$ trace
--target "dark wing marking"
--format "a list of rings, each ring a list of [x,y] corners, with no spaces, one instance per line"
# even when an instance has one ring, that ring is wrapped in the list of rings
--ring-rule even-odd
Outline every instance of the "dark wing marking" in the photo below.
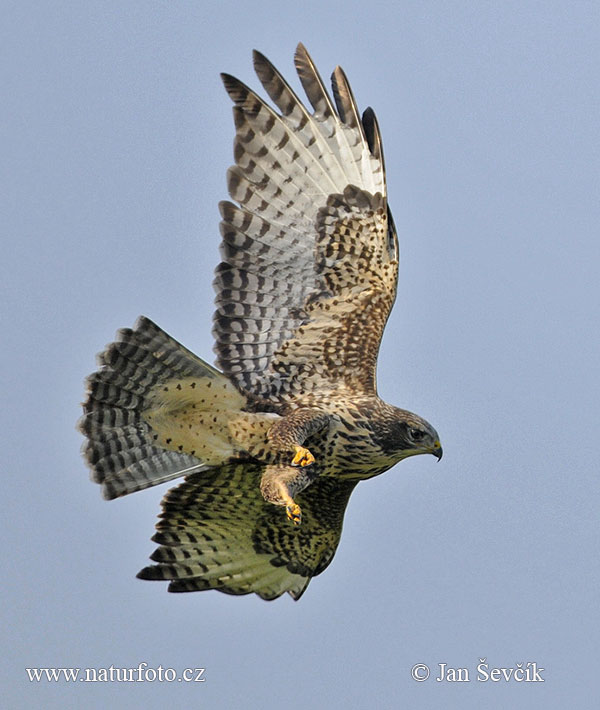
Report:
[[[315,113],[310,113],[272,64],[260,53],[253,55],[257,74],[280,114],[234,77],[223,75],[224,84],[233,101],[236,130],[234,149],[236,164],[228,172],[229,195],[240,204],[221,203],[222,260],[215,277],[216,307],[214,326],[218,364],[242,391],[275,403],[289,402],[300,393],[346,387],[352,391],[375,392],[375,367],[381,335],[395,298],[398,257],[396,239],[387,206],[381,139],[373,112],[368,109],[361,121],[346,77],[338,67],[333,78],[335,108],[306,50],[300,44],[296,54],[296,69]]]
[[[313,577],[321,573],[331,562],[340,539],[344,512],[355,482],[341,482],[331,478],[318,479],[296,498],[303,511],[303,522],[298,528],[286,519],[284,508],[267,502],[262,497],[259,487],[263,466],[250,464],[227,465],[188,477],[181,485],[167,493],[162,504],[163,508],[153,540],[160,544],[151,557],[158,564],[143,568],[138,577],[151,580],[170,580],[169,591],[180,592],[214,589],[231,594],[255,593],[264,599],[274,599],[287,592],[295,599],[299,599]]]

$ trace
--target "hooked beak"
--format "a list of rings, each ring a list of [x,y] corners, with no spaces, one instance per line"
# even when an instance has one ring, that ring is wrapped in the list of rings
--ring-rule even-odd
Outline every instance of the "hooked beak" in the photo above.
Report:
[[[443,450],[439,441],[439,440],[434,443],[434,447],[432,451],[431,452],[438,460],[439,462],[442,458],[443,454]]]

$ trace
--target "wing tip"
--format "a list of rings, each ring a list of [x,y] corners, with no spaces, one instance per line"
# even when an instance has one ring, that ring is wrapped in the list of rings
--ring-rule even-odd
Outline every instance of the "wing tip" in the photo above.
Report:
[[[365,135],[371,154],[384,165],[382,142],[380,129],[376,115],[373,109],[369,105],[363,113],[361,120]]]
[[[248,96],[252,94],[252,90],[241,81],[234,76],[228,73],[222,72],[220,76],[225,89],[236,106],[243,106]]]
[[[332,87],[339,117],[342,122],[354,129],[358,130],[362,133],[365,140],[364,129],[360,120],[359,116],[357,103],[352,91],[349,81],[342,67],[338,65],[335,68],[331,76]]]

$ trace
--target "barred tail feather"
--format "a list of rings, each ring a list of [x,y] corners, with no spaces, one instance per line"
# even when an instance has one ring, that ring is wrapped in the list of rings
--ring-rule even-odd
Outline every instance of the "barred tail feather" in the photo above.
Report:
[[[196,400],[212,382],[222,384],[218,399],[234,409],[245,402],[224,375],[189,351],[145,317],[140,317],[133,329],[123,329],[118,332],[116,341],[110,344],[98,357],[99,370],[87,379],[88,395],[78,427],[87,439],[81,450],[91,470],[91,480],[102,485],[104,498],[113,499],[185,475],[205,470],[223,459],[227,452],[225,447],[213,456],[199,456],[182,446],[170,446],[168,415]],[[189,389],[184,392],[181,383],[185,383]]]

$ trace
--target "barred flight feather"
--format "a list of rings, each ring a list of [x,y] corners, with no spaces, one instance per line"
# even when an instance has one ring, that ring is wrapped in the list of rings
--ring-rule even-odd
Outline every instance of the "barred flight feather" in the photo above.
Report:
[[[224,85],[234,104],[235,139],[234,146],[235,165],[227,172],[230,195],[239,205],[221,202],[221,259],[214,283],[217,296],[214,329],[218,364],[243,392],[275,404],[289,403],[299,389],[293,373],[305,375],[307,366],[313,376],[303,379],[302,389],[307,392],[332,388],[334,379],[360,391],[375,391],[375,361],[379,342],[395,296],[397,272],[396,238],[387,205],[383,159],[379,129],[372,110],[366,110],[363,125],[347,77],[338,66],[332,77],[334,104],[305,48],[299,44],[296,54],[296,69],[314,111],[310,113],[279,72],[260,52],[254,52],[255,71],[279,114],[247,86],[230,75],[222,75]],[[361,362],[340,352],[335,373],[327,370],[330,363],[326,355],[335,345],[365,352]],[[369,297],[358,301],[352,294],[369,283]],[[305,341],[310,332],[310,343],[300,349],[293,343]],[[352,317],[360,309],[359,328]]]
[[[188,477],[180,486],[170,491],[163,500],[163,510],[153,540],[160,545],[150,557],[156,564],[143,568],[138,575],[142,579],[170,581],[169,591],[182,592],[216,589],[231,594],[255,593],[268,601],[288,592],[295,600],[301,596],[313,576],[323,571],[331,561],[340,539],[344,512],[355,482],[341,482],[330,479],[318,480],[297,497],[307,517],[301,528],[292,528],[279,509],[255,494],[263,468],[259,465],[240,464],[223,467]]]

